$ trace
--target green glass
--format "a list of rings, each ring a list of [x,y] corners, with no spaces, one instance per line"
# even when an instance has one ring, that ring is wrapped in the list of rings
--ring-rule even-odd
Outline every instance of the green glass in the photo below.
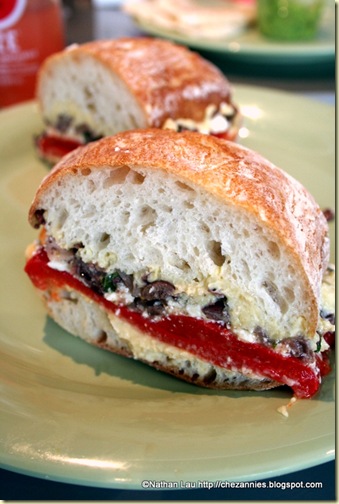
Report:
[[[324,8],[324,0],[258,0],[258,19],[259,29],[262,34],[272,39],[289,41],[308,40],[314,38],[317,32]]]

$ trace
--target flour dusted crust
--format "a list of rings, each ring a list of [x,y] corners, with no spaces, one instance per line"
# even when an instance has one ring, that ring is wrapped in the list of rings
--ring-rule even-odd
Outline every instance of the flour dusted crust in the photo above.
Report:
[[[206,107],[211,104],[218,106],[223,102],[229,103],[231,99],[231,89],[228,81],[215,66],[197,54],[184,47],[165,40],[142,37],[89,42],[81,45],[72,45],[62,52],[52,56],[42,65],[38,80],[37,95],[44,117],[48,120],[54,120],[69,100],[69,111],[81,117],[98,133],[111,134],[115,133],[114,126],[105,123],[104,115],[114,114],[121,115],[120,104],[122,109],[126,109],[126,116],[131,113],[132,121],[127,116],[121,126],[145,127],[161,127],[167,118],[189,118],[199,122],[203,119]],[[99,117],[93,120],[93,107],[103,110],[101,126]],[[80,94],[84,94],[84,104],[87,100],[86,111],[82,102],[78,102]],[[122,103],[114,103],[113,89]],[[111,101],[107,101],[109,85]],[[72,92],[72,88],[77,88],[77,94]],[[101,98],[103,107],[99,106]],[[116,118],[118,126],[120,120]]]
[[[65,224],[48,223],[66,217],[57,214],[53,207],[68,188],[70,195],[79,190],[80,198],[90,199],[96,184],[108,177],[114,191],[119,177],[128,179],[130,172],[141,177],[138,193],[141,197],[145,181],[154,181],[152,189],[146,191],[146,199],[152,191],[156,194],[162,184],[179,188],[177,194],[173,191],[172,212],[184,204],[178,184],[190,188],[199,200],[211,202],[220,216],[234,215],[234,225],[229,221],[229,235],[219,238],[222,248],[227,247],[227,243],[239,240],[244,245],[229,259],[235,263],[241,257],[249,257],[249,262],[241,269],[229,270],[228,260],[220,266],[213,265],[201,280],[201,286],[206,279],[218,286],[223,286],[224,277],[228,274],[232,283],[227,294],[235,326],[253,330],[247,312],[255,323],[268,330],[272,337],[281,338],[287,335],[314,337],[319,317],[319,300],[322,277],[328,262],[329,245],[327,224],[322,212],[312,197],[298,182],[254,152],[229,142],[192,132],[178,133],[163,130],[150,129],[124,132],[88,145],[69,154],[45,178],[37,192],[30,210],[30,221],[33,226],[39,227],[38,213],[46,210],[47,230],[59,239],[67,225],[72,225],[73,211],[72,206]],[[192,227],[181,240],[189,243],[192,239],[204,250],[207,235],[202,233],[195,235],[193,229],[198,218],[203,218],[196,209],[187,225]],[[195,262],[190,256],[185,262],[193,261],[188,272],[182,270],[181,277],[188,283],[192,280],[188,275],[193,271],[197,277],[211,258],[198,257]],[[171,237],[159,229],[164,250],[163,265],[169,261],[165,249],[168,244],[181,248],[183,244],[171,243]],[[205,214],[206,223],[212,231],[218,224],[215,211],[211,216]],[[248,236],[236,237],[239,221]],[[132,211],[138,212],[138,202],[134,197],[130,200]],[[122,250],[130,230],[127,226],[125,236],[120,236]],[[164,265],[160,278],[171,281]],[[64,235],[61,245],[66,248],[73,246]],[[246,282],[260,277],[260,282],[248,288]],[[132,245],[137,251],[144,244],[137,240]],[[286,299],[278,300],[279,290],[284,290]],[[89,243],[95,244],[95,239],[89,230]],[[136,259],[131,258],[131,268],[137,268]],[[90,228],[98,227],[94,217]],[[92,203],[101,198],[99,190]],[[127,264],[117,264],[125,272]],[[90,260],[95,261],[96,250]],[[257,250],[257,257],[250,253]],[[78,220],[74,226],[82,226]],[[110,234],[114,234],[114,223]],[[119,219],[112,215],[111,220]],[[236,274],[238,279],[230,278]]]

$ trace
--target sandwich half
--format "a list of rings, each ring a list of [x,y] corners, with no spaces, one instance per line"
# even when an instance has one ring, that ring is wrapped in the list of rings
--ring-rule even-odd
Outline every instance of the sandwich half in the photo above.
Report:
[[[42,298],[51,317],[66,330],[92,344],[141,361],[184,380],[203,386],[222,389],[259,390],[287,384],[298,398],[309,398],[318,391],[323,375],[329,371],[328,353],[334,332],[334,267],[329,264],[329,241],[327,220],[314,199],[300,183],[256,153],[234,143],[195,132],[177,132],[159,129],[125,131],[79,148],[63,158],[41,182],[29,211],[29,223],[36,228],[41,228],[39,238],[27,248],[26,272]]]
[[[46,130],[36,139],[37,151],[42,158],[53,164],[65,154],[80,145],[125,130],[150,127],[161,128],[198,130],[203,133],[218,135],[230,140],[236,140],[241,120],[238,108],[233,104],[230,83],[219,69],[196,53],[183,46],[160,39],[143,37],[95,41],[80,45],[73,45],[47,59],[38,73],[37,98]]]

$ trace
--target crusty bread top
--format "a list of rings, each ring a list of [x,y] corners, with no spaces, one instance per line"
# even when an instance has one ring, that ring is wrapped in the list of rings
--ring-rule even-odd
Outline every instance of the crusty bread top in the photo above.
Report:
[[[159,172],[189,186],[209,194],[222,213],[226,208],[238,210],[254,221],[259,241],[266,232],[266,238],[267,260],[277,253],[274,243],[282,252],[287,269],[284,275],[288,276],[291,267],[290,280],[296,277],[309,308],[306,315],[307,335],[315,333],[318,318],[320,287],[324,269],[327,265],[329,256],[329,244],[327,223],[321,210],[312,197],[301,184],[256,153],[230,142],[192,132],[178,133],[166,130],[149,129],[128,131],[92,143],[69,154],[46,176],[39,187],[29,212],[30,223],[36,227],[40,226],[37,211],[46,209],[50,189],[59,185],[62,191],[63,181],[73,177],[86,178],[90,173],[127,167],[149,173]],[[249,227],[253,236],[253,224]],[[256,238],[251,235],[252,245]],[[215,223],[208,221],[211,228]]]
[[[136,99],[147,119],[146,124],[150,127],[160,127],[168,117],[177,118],[191,118],[196,121],[202,121],[206,107],[210,104],[218,105],[222,102],[230,102],[230,86],[228,81],[219,69],[196,53],[184,47],[165,40],[142,37],[95,41],[79,45],[73,45],[47,59],[40,69],[37,90],[37,98],[43,105],[46,82],[52,69],[59,65],[67,66],[67,62],[78,60],[85,57],[90,58],[99,63],[119,77]]]

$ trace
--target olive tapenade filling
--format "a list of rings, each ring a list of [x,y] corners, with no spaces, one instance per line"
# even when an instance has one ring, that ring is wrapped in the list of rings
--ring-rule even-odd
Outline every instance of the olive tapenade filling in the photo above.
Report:
[[[172,129],[178,132],[189,131],[198,131],[211,134],[216,133],[226,132],[234,121],[239,111],[232,105],[228,103],[222,103],[219,108],[213,105],[208,106],[205,112],[205,116],[201,122],[196,122],[191,119],[183,118],[176,119],[168,118],[165,122],[163,126],[164,129]]]
[[[51,262],[61,260],[65,262],[70,273],[80,280],[87,286],[98,294],[109,298],[110,294],[115,293],[122,295],[119,301],[127,305],[129,309],[139,312],[148,317],[166,317],[175,303],[182,309],[190,301],[188,296],[184,293],[179,293],[173,284],[164,280],[149,281],[146,273],[142,279],[143,284],[137,283],[133,275],[119,270],[108,273],[103,269],[92,263],[85,263],[77,254],[78,250],[84,246],[80,242],[70,250],[63,250],[58,246],[53,238],[47,238],[45,245],[45,250]],[[258,327],[252,332],[256,342],[272,348],[281,353],[309,362],[314,361],[314,354],[322,350],[323,335],[319,333],[319,340],[316,345],[316,349],[312,350],[308,341],[301,335],[297,337],[287,337],[279,341],[271,339],[264,329]],[[201,315],[208,320],[215,321],[226,327],[231,328],[231,321],[227,299],[224,294],[212,291],[215,301],[201,306]],[[326,312],[322,309],[319,316],[328,321],[334,326],[335,317],[333,313]],[[35,217],[42,219],[42,213]]]
[[[95,292],[101,295],[109,293],[116,292],[120,289],[127,289],[134,299],[128,305],[131,309],[142,312],[146,312],[150,316],[157,316],[166,315],[166,308],[170,302],[177,301],[181,295],[177,293],[174,285],[167,281],[159,280],[152,282],[148,282],[143,286],[137,286],[134,281],[133,275],[127,274],[118,270],[108,274],[103,270],[92,263],[86,263],[78,257],[74,257],[70,263],[72,274],[78,278]],[[226,323],[230,322],[226,297],[222,296],[216,300],[215,304],[209,304],[202,308],[202,312],[205,314],[206,318]]]
[[[59,114],[55,122],[45,120],[46,128],[41,134],[34,136],[34,142],[36,149],[44,151],[45,148],[45,142],[52,139],[52,146],[54,142],[60,143],[66,142],[65,148],[70,150],[66,150],[65,153],[74,149],[77,145],[83,145],[100,139],[104,136],[102,133],[98,134],[85,123],[74,124],[74,119],[70,116],[66,114]]]

